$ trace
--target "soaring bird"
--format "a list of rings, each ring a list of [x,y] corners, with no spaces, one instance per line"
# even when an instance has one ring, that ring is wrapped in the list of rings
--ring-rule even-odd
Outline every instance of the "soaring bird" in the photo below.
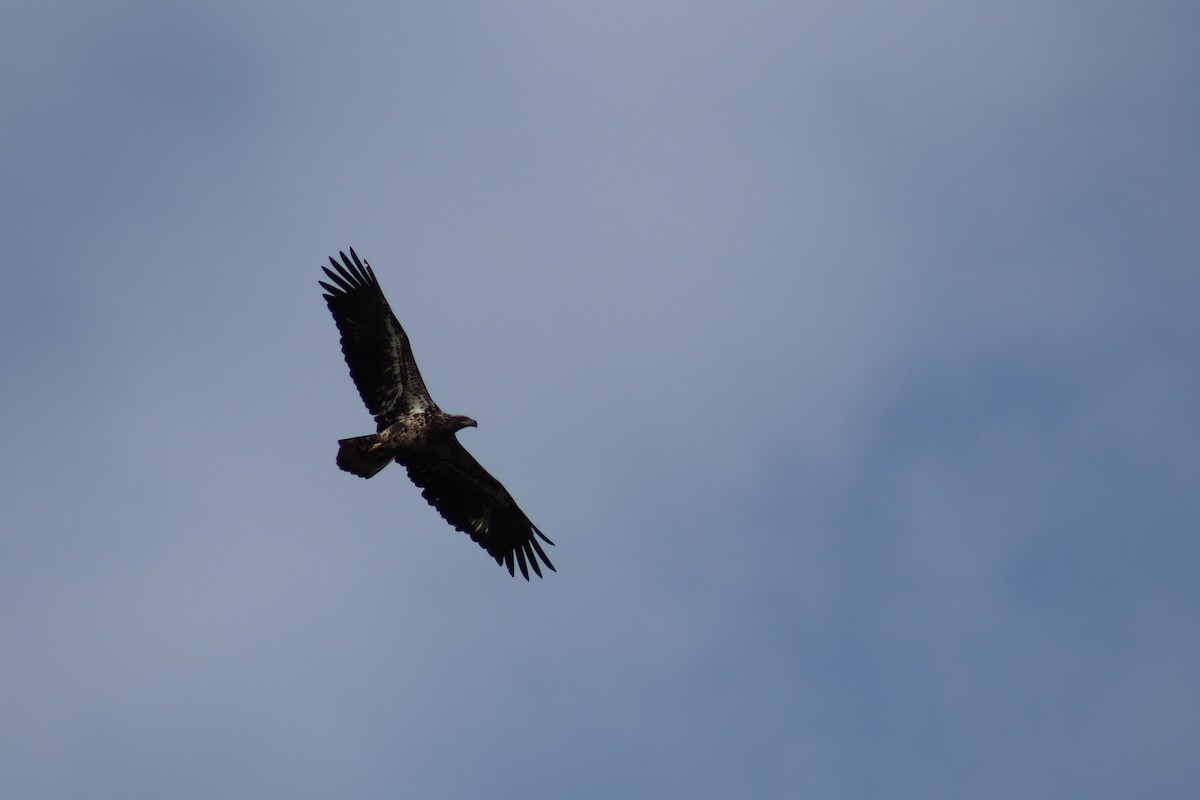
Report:
[[[340,251],[341,263],[329,258],[332,269],[321,267],[332,283],[320,282],[324,298],[341,335],[341,347],[352,378],[363,401],[377,423],[377,433],[340,440],[336,463],[343,471],[369,479],[394,460],[403,465],[430,505],[454,528],[467,534],[513,575],[517,566],[527,581],[530,567],[541,578],[539,561],[551,570],[555,569],[537,539],[553,545],[518,506],[510,494],[458,441],[455,432],[478,424],[468,416],[446,414],[433,401],[417,368],[408,338],[386,300],[371,266],[350,248],[350,258]]]

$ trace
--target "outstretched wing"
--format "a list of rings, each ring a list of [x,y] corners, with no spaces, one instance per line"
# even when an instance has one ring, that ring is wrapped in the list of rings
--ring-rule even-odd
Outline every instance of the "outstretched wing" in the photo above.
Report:
[[[415,411],[436,408],[424,384],[415,362],[407,336],[391,309],[369,264],[359,258],[351,247],[350,258],[340,252],[341,264],[330,258],[334,271],[323,267],[323,271],[335,285],[319,282],[326,292],[323,296],[341,334],[341,346],[353,380],[365,405],[377,420],[378,430],[383,430],[401,417]]]
[[[454,528],[467,534],[515,576],[514,566],[518,567],[525,578],[529,579],[529,566],[541,578],[539,559],[552,571],[556,571],[536,538],[553,545],[523,513],[507,490],[477,462],[473,456],[454,438],[450,438],[423,457],[415,458],[407,456],[402,460],[412,481],[423,489],[422,495]]]

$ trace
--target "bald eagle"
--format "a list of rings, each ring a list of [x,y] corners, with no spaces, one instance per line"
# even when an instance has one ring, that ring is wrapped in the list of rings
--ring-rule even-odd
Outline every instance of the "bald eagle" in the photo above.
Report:
[[[553,545],[516,504],[510,493],[456,440],[456,431],[478,425],[469,417],[444,413],[433,401],[421,378],[406,334],[391,309],[371,267],[350,248],[350,258],[340,251],[341,263],[329,258],[332,269],[321,267],[332,283],[319,282],[325,291],[324,298],[341,335],[341,347],[352,378],[363,401],[377,422],[377,433],[340,440],[336,465],[355,476],[371,478],[393,460],[403,465],[430,505],[454,528],[469,535],[515,577],[514,565],[528,581],[530,568],[541,578],[540,562],[555,570],[537,539]]]

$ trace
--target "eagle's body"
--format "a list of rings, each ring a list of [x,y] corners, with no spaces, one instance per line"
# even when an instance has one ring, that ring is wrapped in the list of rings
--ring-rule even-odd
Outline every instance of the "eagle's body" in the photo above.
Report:
[[[412,481],[423,489],[422,495],[455,528],[468,534],[513,575],[517,566],[527,580],[529,566],[540,577],[539,558],[550,570],[555,570],[537,539],[554,544],[536,528],[507,492],[456,440],[456,431],[477,425],[470,417],[446,414],[432,401],[418,370],[406,335],[391,310],[370,267],[351,250],[349,259],[341,252],[342,264],[330,259],[334,269],[322,268],[334,285],[321,282],[329,308],[341,334],[342,349],[358,392],[378,423],[376,434],[341,440],[336,463],[342,470],[370,479],[393,460],[405,466]]]
[[[341,440],[337,462],[340,469],[365,478],[370,478],[393,460],[403,464],[413,460],[436,455],[447,441],[454,441],[454,435],[458,430],[477,424],[469,418],[447,414],[438,409],[413,412],[401,417],[387,427],[372,435]]]

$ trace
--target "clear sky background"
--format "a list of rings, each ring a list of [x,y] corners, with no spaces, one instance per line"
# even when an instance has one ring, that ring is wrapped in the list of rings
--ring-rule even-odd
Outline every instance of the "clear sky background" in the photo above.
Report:
[[[640,2],[11,3],[0,31],[0,223],[6,263],[0,310],[0,795],[6,798],[1196,798],[1200,792],[1200,11],[1194,2]],[[557,544],[547,580],[516,581],[427,506],[397,466],[366,482],[335,469],[336,439],[374,429],[349,379],[317,281],[324,258],[352,245],[373,264],[440,406],[480,421],[460,438]]]

